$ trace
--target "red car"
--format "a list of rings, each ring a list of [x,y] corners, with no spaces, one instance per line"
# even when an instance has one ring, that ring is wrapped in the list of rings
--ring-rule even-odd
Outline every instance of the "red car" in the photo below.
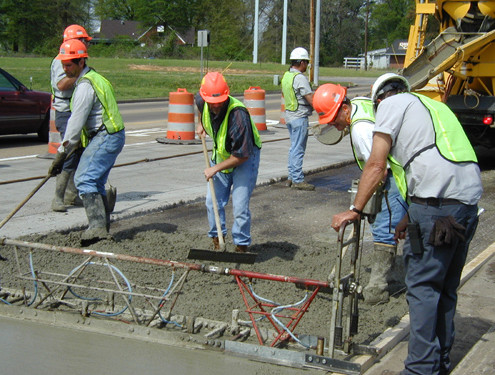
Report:
[[[4,70],[0,68],[0,135],[37,133],[39,138],[47,143],[48,139],[51,102],[51,93],[35,91],[29,89],[15,78]]]

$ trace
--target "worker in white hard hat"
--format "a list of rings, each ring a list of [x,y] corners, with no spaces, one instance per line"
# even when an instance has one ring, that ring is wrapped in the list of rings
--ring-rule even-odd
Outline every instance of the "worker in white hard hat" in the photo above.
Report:
[[[286,185],[295,189],[302,190],[315,190],[314,185],[310,184],[304,180],[303,168],[303,160],[306,148],[308,136],[309,118],[313,110],[312,104],[313,98],[313,93],[308,78],[302,73],[306,72],[309,62],[309,56],[307,50],[301,47],[297,47],[290,53],[290,68],[284,75],[282,79],[282,92],[285,103],[285,118],[291,141],[288,158],[288,177]]]
[[[444,103],[416,93],[412,93],[405,78],[393,73],[388,73],[377,79],[372,90],[372,100],[376,112],[371,154],[364,168],[353,204],[347,211],[334,215],[331,227],[338,231],[343,223],[357,219],[387,170],[387,161],[392,157],[398,164],[391,163],[390,167],[395,177],[398,169],[404,171],[403,179],[410,204],[407,213],[395,229],[395,240],[405,239],[403,254],[406,275],[405,279],[410,320],[408,354],[402,371],[388,373],[405,375],[420,374],[447,375],[451,369],[450,353],[455,337],[454,317],[456,312],[457,290],[470,243],[478,222],[478,202],[483,192],[480,173],[475,152],[454,113]]]

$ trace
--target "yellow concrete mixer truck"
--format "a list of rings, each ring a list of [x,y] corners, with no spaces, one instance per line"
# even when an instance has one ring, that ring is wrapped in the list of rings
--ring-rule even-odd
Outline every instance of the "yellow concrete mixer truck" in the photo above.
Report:
[[[416,0],[416,14],[415,21],[410,30],[404,68],[401,73],[410,81],[412,90],[446,103],[458,117],[473,146],[481,146],[495,149],[495,0],[477,1],[439,0],[432,2],[425,0]],[[427,22],[431,14],[439,21],[439,34],[428,45],[424,45]]]

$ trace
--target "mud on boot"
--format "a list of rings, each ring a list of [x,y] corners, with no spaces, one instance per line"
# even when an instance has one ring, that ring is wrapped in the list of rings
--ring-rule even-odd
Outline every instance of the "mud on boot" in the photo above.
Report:
[[[64,170],[60,174],[56,176],[56,180],[55,195],[53,199],[51,207],[54,212],[67,212],[67,209],[64,203],[64,196],[70,177],[70,173]]]
[[[370,304],[385,303],[389,301],[389,295],[388,284],[390,277],[390,273],[393,266],[396,250],[396,245],[391,245],[379,243],[374,244],[373,260],[370,278],[368,285],[363,289],[364,302]]]
[[[64,204],[68,206],[76,206],[80,207],[84,205],[83,204],[82,200],[79,196],[78,192],[75,186],[74,179],[75,171],[70,172],[70,173],[66,189],[65,188],[64,200]]]
[[[105,197],[104,197],[98,193],[89,193],[81,196],[86,212],[89,224],[88,229],[81,234],[81,244],[84,246],[103,240],[112,238],[108,231],[109,223],[107,220],[107,213],[105,209]]]

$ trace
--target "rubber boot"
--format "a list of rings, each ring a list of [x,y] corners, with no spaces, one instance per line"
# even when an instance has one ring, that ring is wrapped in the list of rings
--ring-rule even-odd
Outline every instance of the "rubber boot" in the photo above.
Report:
[[[103,196],[98,193],[89,193],[81,196],[89,223],[88,229],[82,234],[81,239],[82,244],[86,245],[97,242],[100,240],[109,239],[111,238],[107,228],[107,216]]]
[[[64,204],[64,196],[66,189],[69,180],[70,174],[69,172],[63,170],[56,178],[56,183],[55,194],[54,198],[52,202],[52,210],[56,212],[67,212],[67,208]]]
[[[106,226],[108,232],[110,228],[111,213],[113,210],[110,206],[109,197],[107,196],[102,196],[103,201],[105,209],[105,213],[106,213],[105,217],[106,221]]]
[[[79,207],[83,206],[83,203],[79,195],[75,185],[74,180],[75,171],[71,171],[65,192],[64,199],[64,204],[66,205],[79,206]]]
[[[373,260],[370,278],[368,285],[363,289],[364,303],[371,304],[384,303],[389,301],[389,295],[388,286],[389,276],[394,263],[394,259],[397,249],[396,245],[391,245],[379,243],[374,244]]]

